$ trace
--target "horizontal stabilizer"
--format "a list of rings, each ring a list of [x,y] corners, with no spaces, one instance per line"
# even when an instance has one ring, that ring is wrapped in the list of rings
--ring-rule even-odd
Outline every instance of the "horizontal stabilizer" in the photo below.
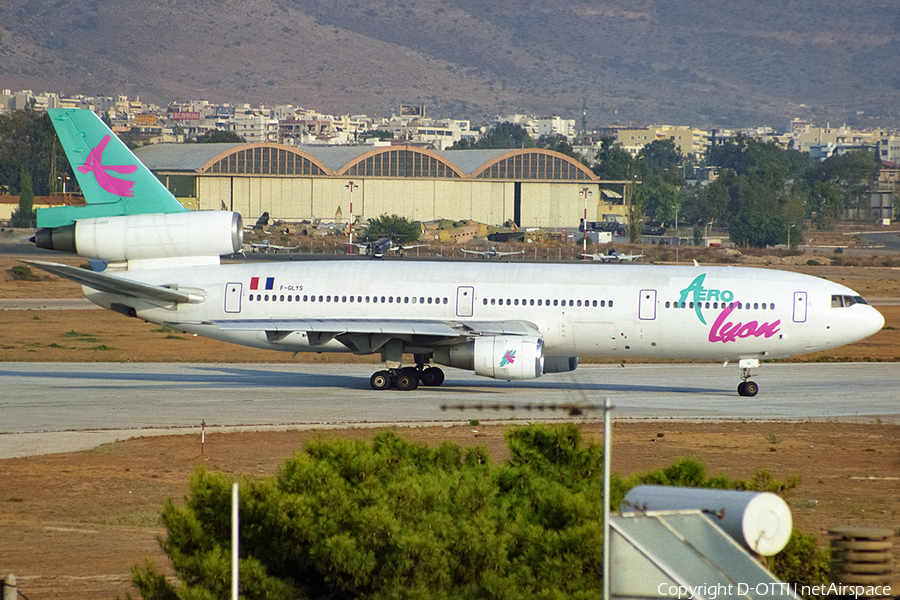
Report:
[[[156,301],[180,303],[200,303],[206,299],[202,296],[197,294],[184,292],[171,288],[133,281],[112,275],[90,271],[66,265],[41,261],[27,261],[21,261],[39,269],[102,292]]]

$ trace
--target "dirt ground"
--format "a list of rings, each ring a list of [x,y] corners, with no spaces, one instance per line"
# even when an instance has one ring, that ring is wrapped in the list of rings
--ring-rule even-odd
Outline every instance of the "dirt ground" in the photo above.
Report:
[[[30,600],[115,598],[135,593],[130,584],[130,568],[149,559],[164,569],[170,568],[155,539],[164,532],[157,518],[165,498],[183,499],[191,472],[200,465],[244,477],[260,477],[271,473],[309,438],[372,437],[373,429],[208,434],[204,455],[200,454],[199,434],[141,438],[105,445],[90,451],[0,460],[0,575],[16,573],[20,589]],[[705,463],[709,473],[727,472],[732,478],[747,477],[760,468],[768,469],[777,479],[799,474],[801,483],[788,499],[796,527],[816,536],[821,546],[828,546],[828,528],[843,525],[899,526],[900,522],[900,425],[879,423],[791,422],[680,423],[668,422],[617,422],[614,429],[613,471],[623,474],[665,466],[678,457],[696,457]],[[291,355],[250,349],[160,329],[155,325],[100,310],[66,311],[37,310],[33,311],[0,311],[0,361],[126,361],[293,362]],[[844,283],[867,298],[900,299],[900,268],[883,267],[779,265]],[[437,444],[448,440],[462,445],[483,444],[497,461],[505,459],[504,424],[467,424],[468,415],[443,427],[398,428],[398,433],[420,443]],[[900,305],[877,306],[886,319],[885,329],[865,341],[820,355],[807,355],[794,360],[900,361]],[[13,281],[8,270],[19,263],[17,257],[0,256],[0,298],[81,298],[80,287],[51,276],[32,282]],[[585,439],[602,441],[602,425],[587,421],[581,425]],[[900,541],[895,538],[894,593],[900,593]],[[301,361],[335,360],[330,356],[301,355]],[[79,264],[78,258],[59,261]]]
[[[237,478],[260,477],[273,473],[281,462],[311,438],[351,437],[371,438],[373,430],[355,429],[343,431],[296,431],[207,435],[204,455],[200,456],[200,435],[136,438],[83,452],[0,460],[0,572],[16,573],[21,591],[31,600],[64,598],[70,600],[123,597],[134,592],[130,583],[130,569],[148,559],[168,572],[169,566],[155,539],[164,533],[157,516],[166,498],[183,499],[190,474],[199,466],[234,474]],[[823,547],[828,544],[828,528],[843,525],[889,526],[896,529],[900,521],[900,425],[798,422],[792,423],[677,423],[620,422],[613,425],[613,472],[624,474],[666,466],[678,457],[694,457],[705,463],[709,473],[725,472],[736,478],[749,477],[756,469],[767,469],[779,480],[799,474],[801,482],[788,499],[796,528],[816,536]],[[482,444],[491,451],[495,463],[505,458],[504,425],[482,423],[476,426],[458,422],[444,427],[397,428],[398,434],[426,445],[449,441],[463,445]],[[585,439],[602,442],[602,424],[592,423],[581,426]],[[896,540],[894,574],[900,573],[900,567]],[[894,576],[894,590],[900,589],[900,578]]]

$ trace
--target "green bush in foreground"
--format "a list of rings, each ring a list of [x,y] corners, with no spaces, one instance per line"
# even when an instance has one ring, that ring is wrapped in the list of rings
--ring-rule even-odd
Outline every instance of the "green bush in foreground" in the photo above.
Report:
[[[385,431],[371,442],[342,440],[312,442],[285,462],[276,476],[241,483],[241,596],[251,598],[600,598],[602,574],[602,447],[593,443],[584,444],[575,426],[532,426],[507,432],[510,460],[493,467],[483,446],[465,450],[448,442],[435,449],[414,444]],[[149,564],[133,569],[133,582],[146,600],[224,598],[230,589],[230,505],[232,476],[199,470],[194,474],[184,508],[168,501],[161,513],[168,535],[161,543],[182,583],[176,589]],[[695,461],[681,461],[664,470],[612,481],[614,508],[631,486],[650,482],[744,489],[789,488],[765,474],[745,482],[706,477],[703,466]]]

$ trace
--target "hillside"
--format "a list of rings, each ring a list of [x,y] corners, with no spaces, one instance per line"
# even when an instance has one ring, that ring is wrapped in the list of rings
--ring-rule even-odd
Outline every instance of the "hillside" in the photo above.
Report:
[[[895,0],[797,0],[793,2],[718,0],[573,0],[542,4],[519,0],[486,3],[475,0],[371,0],[362,5],[348,0],[253,0],[241,2],[190,1],[6,0],[0,8],[0,87],[92,94],[127,94],[155,102],[203,98],[214,102],[291,103],[327,112],[388,115],[402,103],[423,103],[431,114],[481,120],[512,111],[580,118],[583,98],[588,102],[589,125],[673,123],[712,127],[769,124],[782,129],[793,116],[861,126],[900,125],[900,19]]]

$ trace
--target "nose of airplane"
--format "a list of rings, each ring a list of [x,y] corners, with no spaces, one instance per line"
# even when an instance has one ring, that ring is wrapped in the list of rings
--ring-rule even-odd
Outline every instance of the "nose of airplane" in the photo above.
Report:
[[[867,337],[879,331],[884,327],[885,321],[884,316],[877,310],[869,305],[869,309],[862,325],[865,332],[864,337]]]

